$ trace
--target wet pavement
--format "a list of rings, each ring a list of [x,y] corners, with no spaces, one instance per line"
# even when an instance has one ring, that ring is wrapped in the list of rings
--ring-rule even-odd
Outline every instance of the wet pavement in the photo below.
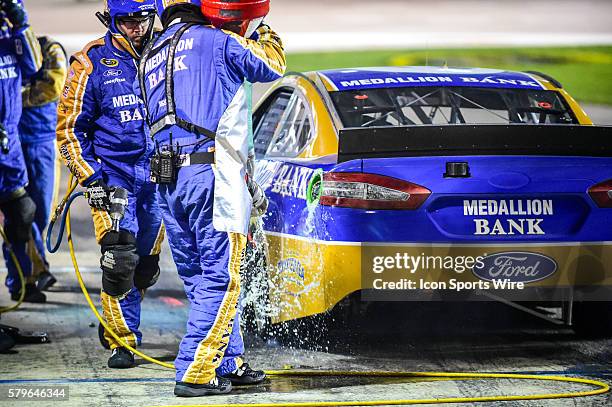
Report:
[[[500,304],[488,303],[399,303],[395,304],[373,304],[362,317],[347,324],[327,320],[309,331],[293,331],[294,327],[284,327],[283,341],[259,339],[247,334],[247,359],[253,366],[270,370],[287,369],[329,369],[347,371],[457,371],[480,372],[533,372],[537,374],[564,374],[584,376],[612,382],[612,340],[587,340],[579,338],[569,329],[552,325]],[[99,345],[97,337],[97,321],[89,309],[72,273],[58,273],[61,282],[48,293],[49,301],[46,305],[24,305],[19,312],[4,315],[2,323],[20,327],[24,331],[47,330],[52,343],[37,345],[19,345],[8,353],[0,355],[0,390],[17,385],[68,385],[70,390],[70,399],[56,405],[68,406],[97,405],[106,406],[218,404],[268,402],[328,401],[448,397],[561,392],[587,390],[587,386],[560,383],[507,380],[469,380],[465,381],[424,379],[335,377],[329,378],[294,377],[274,377],[261,385],[250,388],[239,388],[230,395],[198,399],[177,399],[172,394],[174,372],[139,359],[137,368],[126,370],[111,370],[106,367],[108,352]],[[167,362],[174,360],[184,328],[188,309],[179,280],[173,272],[165,271],[159,284],[147,294],[142,313],[143,352]],[[582,399],[504,403],[489,403],[489,405],[535,406],[603,406],[612,403],[610,394]],[[100,289],[99,273],[91,271],[84,274],[89,289],[96,302]],[[291,343],[301,343],[300,348],[290,347]],[[2,294],[0,302],[5,303],[7,298]],[[28,406],[25,401],[14,405]]]

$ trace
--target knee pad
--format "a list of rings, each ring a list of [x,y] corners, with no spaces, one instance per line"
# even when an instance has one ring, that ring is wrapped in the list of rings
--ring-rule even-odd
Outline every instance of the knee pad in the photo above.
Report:
[[[127,239],[121,236],[124,232],[117,234],[113,234],[107,239],[108,234],[101,240],[102,256],[100,262],[103,273],[102,280],[102,288],[104,292],[110,296],[117,297],[125,295],[130,292],[134,285],[134,274],[139,258],[137,254],[136,247],[134,243],[135,239],[130,239],[132,235],[128,233]]]
[[[6,221],[6,234],[11,243],[24,243],[30,240],[32,236],[32,224],[33,224],[36,212],[36,206],[33,200],[26,194],[18,198],[4,203],[0,207],[5,217]]]
[[[134,278],[134,283],[135,287],[141,290],[146,289],[154,285],[157,281],[160,275],[159,260],[159,255],[152,255],[148,256],[141,256],[138,264],[136,267]]]

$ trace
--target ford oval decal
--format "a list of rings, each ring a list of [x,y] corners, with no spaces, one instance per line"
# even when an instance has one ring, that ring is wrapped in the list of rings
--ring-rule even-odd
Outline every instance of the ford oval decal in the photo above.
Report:
[[[518,282],[529,283],[539,281],[547,278],[554,274],[557,270],[558,266],[555,260],[542,254],[527,252],[503,252],[489,255],[482,259],[482,268],[477,264],[473,269],[473,273],[479,278],[486,281],[501,280],[508,280],[512,282]]]

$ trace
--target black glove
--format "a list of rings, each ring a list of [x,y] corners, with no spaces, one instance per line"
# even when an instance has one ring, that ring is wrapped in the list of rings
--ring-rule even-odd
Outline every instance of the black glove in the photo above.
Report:
[[[100,210],[109,211],[111,203],[110,200],[110,188],[101,180],[96,180],[87,186],[87,190],[86,195],[89,204],[92,208]]]
[[[9,138],[8,133],[2,124],[0,122],[0,152],[4,154],[8,154],[9,152]]]
[[[1,0],[0,4],[8,19],[15,29],[21,27],[28,25],[28,18],[27,13],[22,3],[17,0]]]

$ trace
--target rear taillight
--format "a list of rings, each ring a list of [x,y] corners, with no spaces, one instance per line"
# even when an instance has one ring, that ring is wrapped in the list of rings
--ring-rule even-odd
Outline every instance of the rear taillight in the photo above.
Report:
[[[590,188],[588,191],[589,194],[599,207],[608,208],[612,208],[612,179],[598,184]]]
[[[323,175],[321,190],[320,205],[334,206],[375,210],[380,209],[418,209],[432,192],[425,187],[391,177],[365,173],[337,173],[331,172]]]

